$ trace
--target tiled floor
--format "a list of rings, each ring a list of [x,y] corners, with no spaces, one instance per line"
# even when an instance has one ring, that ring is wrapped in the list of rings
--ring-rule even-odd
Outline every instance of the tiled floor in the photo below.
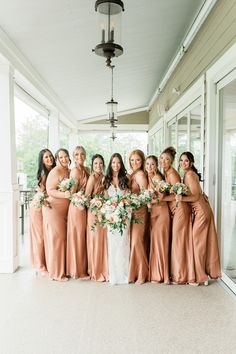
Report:
[[[201,286],[197,287],[185,286],[147,284],[140,286],[134,284],[119,286],[110,286],[109,284],[86,281],[71,280],[66,283],[54,282],[42,277],[37,277],[28,265],[27,257],[22,259],[23,267],[13,275],[0,275],[0,354],[93,354],[159,354],[171,353],[195,354],[220,353],[225,354],[236,353],[236,297],[225,290],[218,282],[213,282],[207,287]]]

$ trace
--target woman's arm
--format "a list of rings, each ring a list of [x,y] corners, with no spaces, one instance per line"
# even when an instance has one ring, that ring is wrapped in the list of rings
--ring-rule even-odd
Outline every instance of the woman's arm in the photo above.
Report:
[[[46,184],[46,190],[48,195],[55,198],[66,198],[66,199],[70,198],[71,194],[70,191],[67,191],[63,192],[58,190],[58,184],[61,176],[56,173],[55,171],[51,171],[48,176]]]
[[[148,187],[148,183],[147,178],[144,172],[142,171],[139,172],[138,171],[135,177],[136,181],[140,188],[141,189],[147,189]]]
[[[196,202],[199,198],[201,194],[201,188],[199,183],[199,179],[196,173],[192,172],[193,173],[188,173],[185,177],[184,181],[187,186],[188,186],[189,190],[189,192],[187,196],[183,196],[177,195],[176,198],[177,201],[192,202]]]
[[[89,197],[91,196],[94,189],[94,187],[95,179],[93,175],[90,175],[90,176],[87,183],[85,193],[86,196]]]
[[[75,185],[71,188],[71,194],[76,193],[78,188],[79,180],[79,174],[77,168],[73,168],[70,173],[70,178],[71,178],[75,181]]]

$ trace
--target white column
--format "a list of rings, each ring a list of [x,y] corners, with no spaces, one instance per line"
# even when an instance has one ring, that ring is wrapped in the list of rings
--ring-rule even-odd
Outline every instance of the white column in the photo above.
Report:
[[[17,180],[15,131],[14,110],[14,93],[13,70],[7,62],[0,61],[0,143],[1,159],[0,188],[0,216],[1,220],[0,225],[0,273],[11,273],[15,271],[18,266],[18,225],[19,193]]]
[[[48,147],[52,152],[54,155],[60,146],[59,136],[59,113],[56,113],[52,112],[49,117],[49,138]]]

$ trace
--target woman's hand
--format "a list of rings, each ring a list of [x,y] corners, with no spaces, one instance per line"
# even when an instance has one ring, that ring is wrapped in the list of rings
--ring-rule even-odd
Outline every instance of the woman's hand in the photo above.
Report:
[[[64,198],[66,199],[70,199],[71,195],[71,192],[69,191],[65,191],[64,194]]]

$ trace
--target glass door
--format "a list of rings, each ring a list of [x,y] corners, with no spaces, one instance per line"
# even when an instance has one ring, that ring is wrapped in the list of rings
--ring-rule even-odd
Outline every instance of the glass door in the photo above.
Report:
[[[218,85],[219,111],[219,152],[218,156],[219,172],[219,182],[218,189],[219,191],[218,206],[219,225],[221,245],[221,258],[223,275],[222,279],[227,283],[234,292],[236,292],[236,74],[235,78],[229,82],[225,81]]]

